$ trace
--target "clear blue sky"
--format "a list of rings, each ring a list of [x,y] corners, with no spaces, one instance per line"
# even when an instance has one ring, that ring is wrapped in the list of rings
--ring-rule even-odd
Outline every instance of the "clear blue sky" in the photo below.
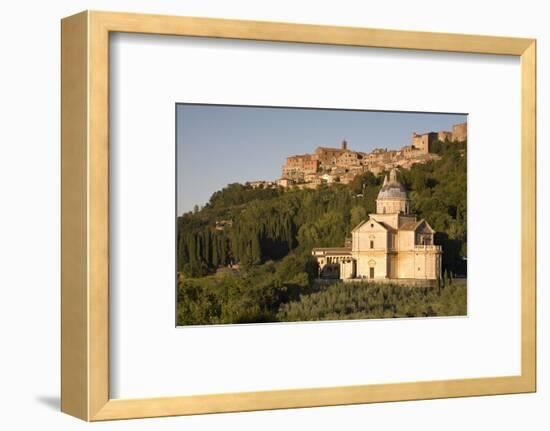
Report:
[[[193,209],[194,204],[203,206],[213,193],[230,183],[258,180],[276,180],[288,155],[312,153],[317,146],[338,147],[343,139],[348,140],[348,148],[359,151],[368,152],[376,148],[398,149],[410,143],[411,134],[451,129],[453,124],[466,121],[466,115],[456,114],[447,114],[309,109],[178,104],[176,109],[177,181],[177,211],[178,215]]]

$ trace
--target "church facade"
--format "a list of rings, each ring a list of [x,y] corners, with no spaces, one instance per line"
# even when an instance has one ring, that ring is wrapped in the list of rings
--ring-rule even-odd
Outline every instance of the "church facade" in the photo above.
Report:
[[[338,278],[344,280],[352,280],[400,282],[429,280],[434,282],[441,277],[442,247],[434,244],[434,231],[426,220],[420,219],[410,212],[410,200],[404,186],[398,181],[395,169],[385,179],[376,201],[376,212],[360,223],[351,231],[351,241],[348,240],[345,247],[313,248],[312,254],[318,261],[320,278]]]

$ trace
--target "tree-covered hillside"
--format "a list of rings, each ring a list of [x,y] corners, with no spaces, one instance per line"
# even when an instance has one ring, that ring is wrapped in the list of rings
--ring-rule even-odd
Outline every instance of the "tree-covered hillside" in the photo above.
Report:
[[[357,177],[350,185],[336,184],[315,189],[253,189],[240,184],[232,184],[213,194],[208,204],[197,212],[190,212],[178,218],[178,270],[186,276],[196,277],[214,273],[217,268],[237,263],[245,267],[283,258],[291,251],[309,252],[313,246],[341,246],[353,227],[375,210],[375,200],[385,175],[374,176],[371,172]],[[434,146],[442,156],[441,160],[415,165],[409,170],[400,170],[400,178],[409,191],[413,211],[421,218],[425,218],[438,233],[436,241],[444,247],[444,269],[457,273],[461,271],[460,258],[466,256],[466,157],[463,144],[438,143]],[[218,221],[231,221],[221,229],[215,229]]]
[[[336,184],[315,189],[256,189],[239,184],[231,184],[214,194],[204,207],[177,217],[177,263],[179,275],[178,294],[178,324],[190,324],[271,321],[280,319],[301,308],[297,305],[284,305],[303,300],[308,293],[316,294],[318,288],[313,281],[317,273],[316,263],[311,257],[311,248],[323,246],[342,246],[352,228],[375,211],[375,200],[385,175],[376,176],[369,172],[357,177],[350,185]],[[441,156],[440,160],[415,165],[409,170],[400,170],[399,177],[409,191],[413,211],[420,218],[425,218],[437,232],[436,243],[443,246],[443,271],[453,276],[464,275],[467,239],[466,196],[466,144],[436,142],[433,147]]]

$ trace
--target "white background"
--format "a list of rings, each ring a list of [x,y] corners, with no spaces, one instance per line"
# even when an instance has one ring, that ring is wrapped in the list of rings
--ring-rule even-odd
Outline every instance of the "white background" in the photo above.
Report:
[[[419,52],[386,49],[331,47],[277,43],[116,34],[111,45],[111,206],[111,394],[115,399],[279,389],[515,375],[520,375],[520,181],[520,69],[517,57]],[[242,325],[174,328],[175,207],[174,102],[187,102],[320,107],[468,113],[468,218],[469,222],[468,317],[304,323]],[[502,148],[498,163],[486,163]],[[501,202],[506,216],[495,215]],[[504,231],[507,247],[493,247],[502,241]],[[506,262],[507,270],[497,270]]]
[[[525,1],[520,3],[463,1],[459,3],[421,1],[355,2],[342,0],[336,3],[283,1],[256,2],[235,0],[231,2],[215,1],[189,1],[176,3],[167,1],[62,1],[50,4],[23,1],[4,9],[1,19],[2,61],[0,88],[2,115],[0,164],[2,208],[0,223],[0,284],[3,293],[0,308],[2,323],[2,351],[0,369],[2,416],[0,420],[7,429],[79,429],[91,426],[104,429],[260,429],[302,428],[331,429],[343,426],[348,429],[380,428],[435,429],[547,429],[549,421],[550,381],[543,365],[546,347],[542,340],[548,324],[540,310],[548,308],[549,296],[545,294],[543,268],[548,246],[548,230],[539,225],[539,286],[538,295],[539,317],[539,390],[537,394],[412,402],[179,418],[171,418],[87,425],[57,412],[59,377],[59,18],[86,8],[328,24],[533,37],[538,38],[539,88],[538,121],[539,221],[547,214],[542,197],[548,177],[542,171],[542,165],[550,163],[545,145],[543,112],[548,96],[548,87],[541,79],[550,54],[546,44],[550,37],[543,2]]]

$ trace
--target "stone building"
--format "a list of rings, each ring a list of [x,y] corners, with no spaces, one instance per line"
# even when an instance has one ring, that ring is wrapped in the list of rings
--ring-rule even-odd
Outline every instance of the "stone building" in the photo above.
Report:
[[[441,131],[437,132],[437,139],[442,142],[448,141],[452,141],[452,132],[446,131]]]
[[[285,188],[290,187],[295,184],[294,180],[293,180],[289,178],[282,178],[278,180],[277,181],[277,186]]]
[[[402,148],[402,150],[403,158],[406,159],[414,157],[418,157],[423,155],[426,153],[424,153],[413,145],[409,145]]]
[[[465,122],[466,123],[461,123],[454,125],[453,124],[452,135],[452,140],[455,141],[465,141],[467,138],[467,123]]]
[[[426,154],[430,153],[430,148],[432,143],[438,139],[438,133],[432,132],[422,134],[418,134],[414,132],[411,139],[411,146],[420,151],[421,153]]]
[[[376,201],[376,214],[370,214],[368,219],[362,221],[352,231],[351,245],[346,247],[328,248],[313,248],[312,254],[318,261],[321,278],[339,278],[343,280],[354,280],[384,282],[393,282],[403,284],[414,284],[434,282],[441,277],[441,269],[442,253],[441,246],[434,245],[434,231],[425,219],[418,220],[416,216],[410,212],[410,200],[404,186],[398,181],[396,171],[392,169],[388,179],[387,175]]]
[[[337,167],[342,167],[347,168],[355,166],[360,166],[362,161],[363,157],[362,153],[346,150],[340,154],[337,158],[335,162]]]
[[[272,181],[260,180],[256,180],[258,181],[250,181],[245,183],[245,185],[250,187],[253,189],[261,189],[274,188],[277,186],[276,182]]]
[[[282,169],[282,177],[289,178],[300,178],[307,174],[312,173],[316,173],[318,169],[319,165],[319,161],[314,155],[308,154],[298,155],[287,157],[285,164]]]
[[[344,140],[341,145],[341,148],[323,147],[316,147],[314,154],[322,167],[326,167],[335,166],[337,163],[337,159],[345,152],[349,151],[347,147],[347,142]]]

